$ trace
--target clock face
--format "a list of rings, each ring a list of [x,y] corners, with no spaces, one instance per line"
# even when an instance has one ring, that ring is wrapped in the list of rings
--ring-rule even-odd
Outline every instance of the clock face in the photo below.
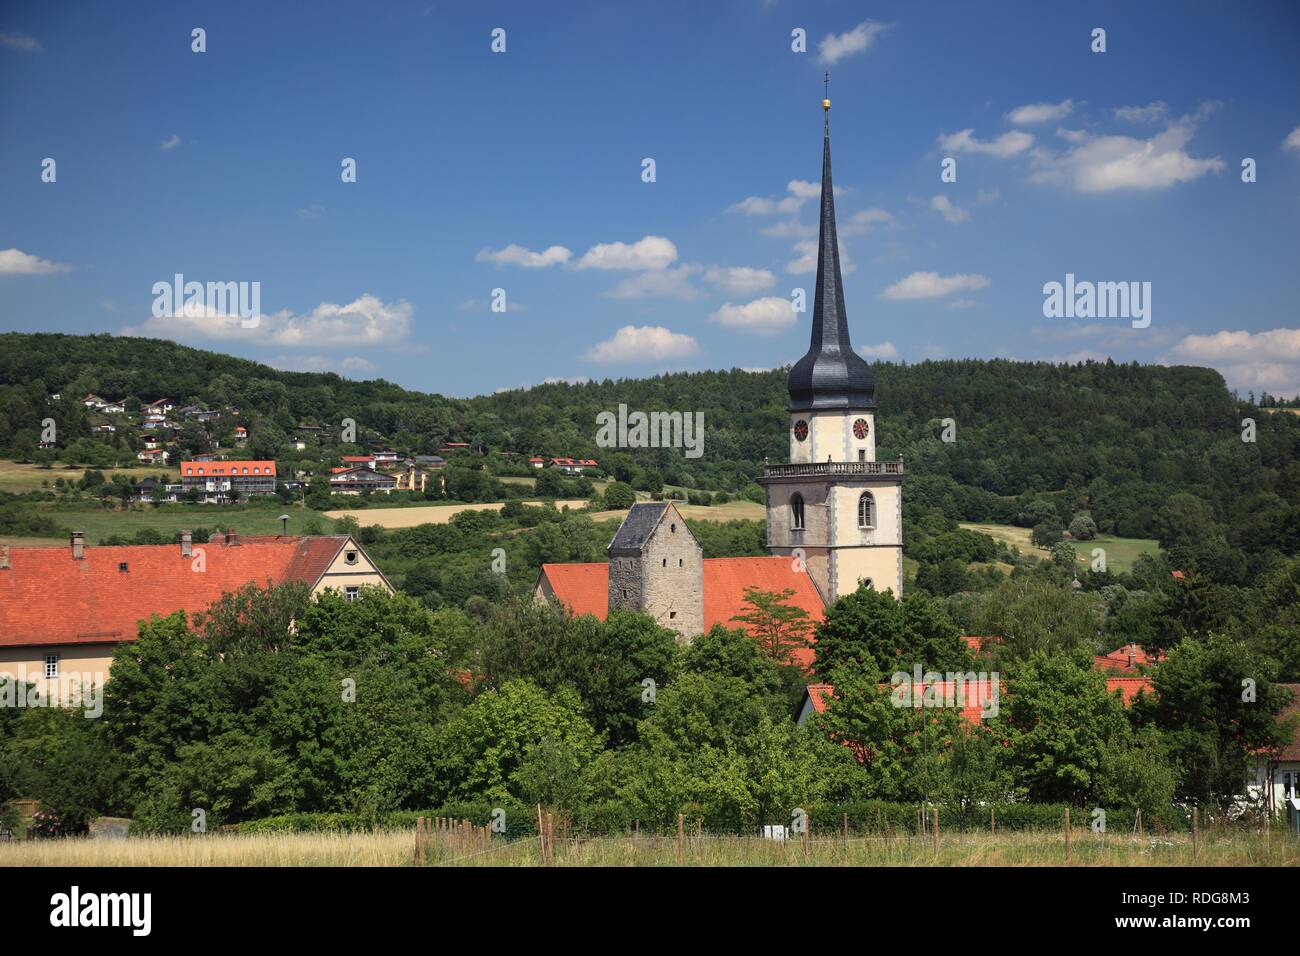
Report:
[[[869,432],[869,424],[867,420],[862,418],[857,418],[853,423],[853,433],[856,438],[860,440],[866,438]]]
[[[793,432],[796,439],[801,442],[805,441],[808,435],[808,423],[802,419],[795,422]]]

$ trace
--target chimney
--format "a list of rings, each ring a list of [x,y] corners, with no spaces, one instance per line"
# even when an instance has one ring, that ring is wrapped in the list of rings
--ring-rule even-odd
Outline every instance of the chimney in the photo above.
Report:
[[[6,570],[10,569],[10,549],[9,545],[0,545],[0,570]]]
[[[80,560],[84,559],[85,540],[85,533],[81,531],[73,531],[70,536],[72,556],[74,560]]]
[[[225,543],[227,547],[238,546],[239,542],[236,530],[232,528],[227,530],[225,538]]]
[[[181,530],[181,557],[192,557],[192,531],[188,530]]]
[[[225,541],[225,534],[219,531],[212,533],[209,539],[209,543],[215,546],[218,545],[224,545]]]

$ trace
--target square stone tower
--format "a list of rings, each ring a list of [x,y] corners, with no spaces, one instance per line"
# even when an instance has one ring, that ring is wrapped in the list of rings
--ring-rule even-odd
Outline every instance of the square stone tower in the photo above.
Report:
[[[788,378],[790,443],[790,465],[765,465],[760,482],[766,489],[768,548],[774,554],[799,554],[823,597],[829,604],[868,581],[876,590],[891,590],[896,598],[902,597],[902,483],[905,476],[902,462],[876,461],[874,371],[851,346],[845,309],[835,221],[828,123],[830,100],[826,99],[818,261],[810,349],[792,368]]]
[[[608,606],[610,612],[621,607],[650,615],[662,626],[675,630],[687,641],[703,632],[703,551],[675,506],[668,502],[635,503],[609,545]]]

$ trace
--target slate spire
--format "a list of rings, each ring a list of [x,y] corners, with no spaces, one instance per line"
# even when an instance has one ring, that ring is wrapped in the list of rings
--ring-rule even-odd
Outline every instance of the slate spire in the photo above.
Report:
[[[829,97],[823,99],[824,131],[817,272],[812,321],[811,341],[808,353],[793,366],[788,379],[791,411],[815,409],[875,409],[873,369],[852,349],[845,310],[835,217],[829,133]]]

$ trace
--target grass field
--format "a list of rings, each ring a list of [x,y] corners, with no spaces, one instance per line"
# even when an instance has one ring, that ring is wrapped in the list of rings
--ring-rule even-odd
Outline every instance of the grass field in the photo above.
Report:
[[[677,503],[677,508],[685,518],[696,520],[722,521],[741,520],[764,520],[766,515],[764,505],[746,500],[737,500],[718,505],[708,506],[692,505]],[[624,510],[610,510],[593,513],[593,520],[600,521],[612,518],[622,519],[628,513]]]
[[[80,481],[86,469],[79,467],[70,468],[58,463],[48,470],[31,463],[24,464],[6,460],[0,462],[0,492],[19,493],[42,489],[42,482],[48,481],[52,485],[56,478],[62,477],[66,481]],[[139,481],[149,476],[166,474],[171,481],[179,481],[179,469],[144,465],[138,468],[120,469],[101,469],[107,481],[114,474],[123,474],[133,481]]]
[[[175,505],[156,508],[148,504],[128,511],[96,507],[50,510],[44,512],[68,531],[77,530],[87,532],[87,544],[94,545],[113,535],[129,537],[141,529],[152,528],[166,534],[186,529],[222,527],[235,529],[245,535],[277,534],[281,532],[280,514],[289,514],[288,530],[290,534],[301,533],[313,516],[325,532],[331,531],[331,523],[317,512],[307,511],[296,505],[285,506],[278,503],[270,506],[218,505]],[[24,539],[31,544],[62,544],[67,542],[61,537],[43,541]]]
[[[679,847],[677,837],[636,836],[557,840],[553,865],[564,866],[1024,866],[1300,866],[1300,842],[1294,833],[1278,830],[1268,836],[1244,831],[1204,832],[1196,849],[1189,834],[1155,837],[1130,834],[1095,834],[1081,827],[1072,833],[1068,855],[1062,832],[984,833],[940,833],[937,853],[931,836],[814,837],[806,847],[796,838],[784,843],[752,837],[688,835]],[[0,844],[0,866],[411,866],[414,862],[414,830],[383,830],[370,833],[215,834],[183,837],[41,840]],[[540,866],[542,861],[537,838],[495,842],[486,850],[466,851],[435,835],[426,850],[425,866]]]
[[[418,506],[396,509],[378,509],[335,510],[321,513],[328,518],[354,517],[362,526],[378,525],[384,528],[408,528],[423,524],[444,524],[449,522],[453,516],[463,511],[500,511],[505,503],[479,503],[475,504],[463,504]],[[554,502],[557,509],[569,508],[578,509],[586,505],[586,499],[558,500]],[[530,505],[542,505],[542,501],[524,502]]]
[[[1093,548],[1101,548],[1105,550],[1108,569],[1114,572],[1125,572],[1131,569],[1133,563],[1141,554],[1148,553],[1155,554],[1158,550],[1158,542],[1152,539],[1123,538],[1110,535],[1099,535],[1091,541],[1076,541],[1066,538],[1074,547],[1078,556],[1081,568],[1091,565]],[[1023,554],[1040,558],[1048,558],[1049,552],[1032,544],[1031,529],[1008,525],[973,523],[962,523],[961,527],[988,534],[996,540],[1004,542]]]

